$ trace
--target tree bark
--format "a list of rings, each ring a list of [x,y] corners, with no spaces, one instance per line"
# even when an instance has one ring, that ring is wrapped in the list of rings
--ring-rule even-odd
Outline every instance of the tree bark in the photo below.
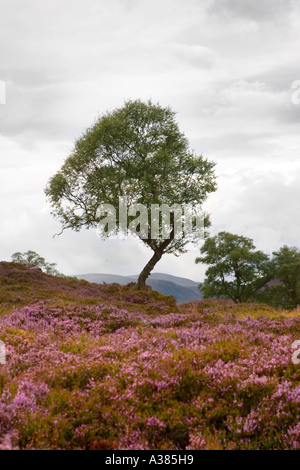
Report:
[[[170,234],[170,238],[162,241],[158,246],[152,243],[151,239],[146,240],[146,242],[150,248],[155,252],[152,257],[143,269],[140,274],[138,278],[137,285],[137,290],[146,290],[146,281],[151,272],[157,263],[162,257],[165,251],[174,238],[174,224],[172,230]]]
[[[151,272],[157,263],[162,257],[163,253],[163,250],[156,250],[153,255],[152,257],[142,270],[138,278],[137,285],[137,289],[140,290],[146,290],[146,281]]]

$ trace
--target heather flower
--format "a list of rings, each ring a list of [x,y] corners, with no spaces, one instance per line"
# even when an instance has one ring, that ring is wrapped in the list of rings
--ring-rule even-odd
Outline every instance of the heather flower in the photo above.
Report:
[[[91,295],[95,303],[85,304],[81,301],[37,301],[30,305],[19,306],[12,312],[0,317],[0,337],[6,346],[7,363],[0,368],[0,449],[108,449],[206,449],[210,448],[239,449],[300,449],[299,407],[300,399],[299,369],[291,360],[292,353],[291,344],[299,338],[300,319],[296,317],[251,317],[251,308],[245,305],[242,319],[235,310],[235,305],[211,300],[211,307],[201,307],[201,302],[180,307],[158,300],[126,290],[79,284],[80,296]],[[71,295],[78,300],[72,283],[68,281],[60,287],[66,295]],[[57,280],[51,281],[51,289],[58,289]],[[14,276],[23,276],[22,272],[15,271]],[[44,278],[37,273],[38,283]]]

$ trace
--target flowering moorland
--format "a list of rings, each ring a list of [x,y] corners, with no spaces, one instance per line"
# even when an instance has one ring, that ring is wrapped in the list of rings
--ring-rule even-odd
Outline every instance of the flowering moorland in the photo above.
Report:
[[[104,285],[100,286],[72,279],[58,278],[11,263],[0,263],[0,339],[6,343],[7,363],[0,366],[0,449],[283,449],[300,449],[300,366],[292,363],[292,342],[300,338],[300,317],[298,313],[279,312],[267,306],[244,304],[238,306],[226,301],[206,300],[179,306],[172,299],[153,292],[138,293],[130,286]]]

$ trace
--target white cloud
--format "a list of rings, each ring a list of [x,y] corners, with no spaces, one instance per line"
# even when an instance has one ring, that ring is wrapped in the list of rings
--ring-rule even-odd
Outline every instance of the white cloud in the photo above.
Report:
[[[0,216],[1,220],[0,257],[7,260],[14,251],[32,249],[58,264],[59,269],[68,273],[99,271],[124,274],[137,274],[152,253],[134,240],[123,242],[116,240],[100,242],[92,231],[79,233],[67,232],[54,241],[51,236],[59,230],[59,225],[50,215],[43,191],[49,177],[58,170],[79,135],[100,114],[123,103],[124,99],[149,98],[175,109],[181,127],[196,151],[217,162],[216,170],[219,177],[219,190],[208,199],[207,207],[212,214],[213,232],[223,229],[253,237],[259,247],[266,250],[277,249],[283,243],[297,245],[299,238],[299,220],[297,216],[299,161],[300,136],[299,131],[300,107],[291,102],[291,83],[300,78],[299,55],[300,39],[299,2],[278,0],[257,2],[178,0],[56,0],[47,3],[34,0],[5,2],[0,0],[0,80],[6,81],[7,105],[0,104]],[[198,279],[203,276],[204,267],[194,265],[195,250],[178,258],[167,256],[157,265],[157,270]]]

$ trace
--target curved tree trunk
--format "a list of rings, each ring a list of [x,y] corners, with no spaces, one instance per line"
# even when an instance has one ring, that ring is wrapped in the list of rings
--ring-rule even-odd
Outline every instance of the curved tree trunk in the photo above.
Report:
[[[162,257],[166,249],[171,242],[174,238],[174,225],[171,232],[170,237],[171,238],[163,240],[163,242],[158,245],[153,244],[150,239],[146,241],[148,245],[154,252],[152,257],[143,269],[140,274],[138,278],[137,285],[137,289],[142,290],[146,290],[146,281],[151,272],[157,263]]]
[[[157,263],[162,257],[163,253],[163,250],[159,251],[160,250],[156,250],[153,255],[152,257],[142,270],[138,278],[137,285],[137,289],[140,290],[145,290],[146,288],[146,281],[151,272]]]

